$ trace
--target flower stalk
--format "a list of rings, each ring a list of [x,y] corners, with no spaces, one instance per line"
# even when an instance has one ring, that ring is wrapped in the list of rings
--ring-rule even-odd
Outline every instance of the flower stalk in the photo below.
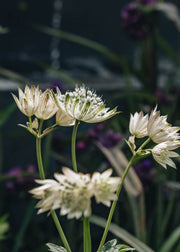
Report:
[[[40,120],[39,130],[38,132],[38,136],[36,138],[36,152],[38,165],[40,178],[43,180],[45,179],[45,175],[43,167],[42,157],[41,152],[41,137],[39,137],[41,134],[43,124],[43,120]],[[67,251],[67,252],[71,252],[71,250],[67,240],[63,231],[61,225],[55,212],[56,211],[52,211],[51,214],[53,219],[58,232],[63,243]]]
[[[72,162],[73,170],[76,172],[78,172],[77,168],[76,155],[75,146],[76,148],[76,141],[77,129],[80,122],[77,120],[76,119],[75,124],[73,128],[72,139],[71,144],[71,148]]]
[[[83,239],[84,252],[91,252],[91,236],[90,231],[89,218],[84,217],[83,220]],[[73,169],[76,173],[78,172],[76,158],[76,147],[75,149],[76,141],[77,129],[80,122],[78,121],[80,120],[76,120],[73,129],[71,145],[72,163]]]
[[[89,218],[84,217],[83,220],[83,237],[84,239],[83,244],[84,248],[84,252],[91,252],[91,236],[90,231]]]
[[[44,180],[45,178],[45,176],[43,166],[41,151],[41,138],[39,137],[41,134],[42,127],[43,123],[43,119],[42,121],[41,119],[38,133],[38,136],[36,138],[36,151],[38,166],[39,171],[40,179]]]
[[[127,175],[129,170],[133,163],[135,159],[138,154],[138,152],[142,150],[150,141],[152,139],[148,138],[147,138],[144,143],[140,146],[136,152],[135,151],[127,166],[124,172],[122,177],[121,182],[118,189],[116,193],[117,197],[117,199],[113,201],[109,214],[106,224],[106,225],[101,241],[99,246],[97,252],[99,252],[101,251],[106,239],[109,229],[114,212],[117,202],[118,197],[119,199],[120,192],[121,192],[124,181]]]
[[[117,199],[113,201],[109,214],[106,224],[106,225],[101,241],[99,246],[97,252],[101,252],[103,246],[105,242],[109,229],[111,222],[114,212],[117,202],[117,200],[120,194],[124,181],[129,170],[132,165],[133,162],[137,154],[135,153],[132,157],[127,166],[122,177],[121,182],[117,191],[116,196],[117,194]]]

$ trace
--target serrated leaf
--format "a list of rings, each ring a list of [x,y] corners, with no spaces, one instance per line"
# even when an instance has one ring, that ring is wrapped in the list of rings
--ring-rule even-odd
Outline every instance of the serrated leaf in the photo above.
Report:
[[[48,246],[49,250],[49,251],[54,252],[67,252],[67,251],[64,247],[56,245],[52,243],[47,243],[46,245]]]
[[[134,248],[130,248],[129,246],[122,244],[117,244],[117,240],[115,239],[112,240],[107,242],[103,247],[101,251],[102,252],[120,252],[127,251],[131,251],[135,250]]]
[[[144,243],[138,239],[134,236],[129,233],[125,230],[117,225],[113,223],[111,223],[109,230],[112,233],[117,237],[121,239],[126,242],[132,246],[139,252],[155,252],[154,250],[149,247]],[[101,227],[105,228],[106,224],[106,219],[102,218],[98,216],[91,216],[90,221],[90,222],[95,224]]]

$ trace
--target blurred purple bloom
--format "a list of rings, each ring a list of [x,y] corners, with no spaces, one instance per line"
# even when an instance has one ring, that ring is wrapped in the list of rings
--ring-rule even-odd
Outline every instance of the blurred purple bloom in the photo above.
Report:
[[[55,81],[51,84],[50,89],[52,89],[54,93],[55,91],[56,93],[56,88],[59,88],[62,92],[63,87],[62,89],[62,84],[60,82],[56,81]]]
[[[107,148],[112,148],[118,143],[121,141],[122,141],[123,137],[118,133],[116,133],[112,130],[108,130],[107,132],[101,133],[103,134],[99,136],[98,139],[97,139],[100,144]]]
[[[94,140],[98,142],[102,145],[107,148],[111,148],[115,146],[115,145],[121,141],[122,141],[123,137],[118,133],[114,132],[113,130],[109,130],[105,131],[104,128],[104,123],[98,123],[90,130],[86,138],[86,141],[90,141]]]
[[[147,159],[144,160],[140,163],[134,167],[134,169],[136,173],[140,179],[143,185],[145,191],[148,192],[153,181],[154,177],[155,173],[154,175],[154,170],[152,168],[152,164],[151,160]]]
[[[172,99],[170,96],[165,94],[162,90],[159,89],[155,91],[155,96],[157,97],[158,101],[158,103],[162,103],[165,104],[169,103]]]
[[[14,167],[10,169],[7,173],[7,175],[18,175],[22,173],[22,168],[18,166],[16,167]]]
[[[144,5],[152,5],[156,3],[158,1],[156,0],[137,0],[136,2],[140,3]]]
[[[85,148],[85,142],[81,141],[78,141],[76,145],[76,148],[79,150],[84,150]]]
[[[123,26],[129,37],[133,38],[134,39],[145,39],[145,38],[150,30],[150,25],[147,20],[146,17],[139,8],[137,4],[147,5],[151,5],[155,3],[157,1],[155,0],[136,0],[138,1],[134,1],[128,4],[122,9],[121,13],[121,17],[123,22]]]
[[[34,181],[34,177],[35,167],[34,165],[28,165],[26,170],[23,170],[22,167],[19,166],[11,168],[11,169],[5,174],[10,176],[9,181],[6,182],[5,185],[8,191],[13,194],[18,193],[18,192],[23,190],[31,186]],[[24,172],[28,172],[28,175],[25,175],[23,174]],[[13,178],[10,177],[13,176]]]

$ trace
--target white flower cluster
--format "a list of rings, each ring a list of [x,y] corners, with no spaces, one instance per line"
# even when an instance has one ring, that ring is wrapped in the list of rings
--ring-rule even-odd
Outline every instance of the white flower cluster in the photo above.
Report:
[[[60,208],[60,215],[67,215],[68,218],[79,218],[83,216],[87,217],[91,215],[91,198],[94,196],[97,202],[98,203],[102,203],[110,207],[111,201],[116,199],[116,195],[115,193],[121,181],[119,177],[110,177],[113,171],[110,169],[102,173],[95,172],[92,177],[88,174],[76,173],[69,169],[70,168],[62,167],[63,174],[55,173],[54,176],[56,180],[51,179],[41,180],[36,180],[37,183],[42,185],[30,191],[34,197],[40,200],[36,206],[39,210],[38,213],[42,213],[47,211],[51,211]]]
[[[117,108],[110,110],[106,106],[102,100],[102,98],[97,96],[95,93],[88,89],[83,86],[75,88],[75,91],[70,92],[68,91],[63,95],[57,87],[57,93],[54,93],[52,90],[48,89],[46,91],[42,92],[39,88],[32,85],[30,89],[26,84],[24,92],[19,88],[18,91],[19,95],[19,99],[13,94],[12,94],[15,101],[18,107],[22,113],[29,117],[35,115],[38,119],[46,120],[50,118],[56,114],[56,123],[61,126],[70,126],[74,125],[76,119],[78,120],[90,123],[95,123],[100,122],[106,120],[109,118],[120,112],[116,112]]]
[[[19,99],[13,94],[12,94],[15,101],[18,107],[22,113],[29,117],[33,116],[34,114],[37,118],[41,119],[46,120],[50,118],[57,112],[58,108],[54,102],[49,92],[49,90],[42,92],[39,88],[32,85],[30,89],[27,85],[26,85],[24,93],[23,92],[19,87],[18,91],[19,95]]]
[[[57,94],[53,96],[55,100],[58,107],[65,113],[69,115],[69,117],[75,120],[83,121],[89,123],[95,123],[103,121],[108,119],[118,113],[117,111],[116,113],[117,108],[112,109],[114,110],[109,110],[104,103],[101,97],[97,96],[97,94],[88,89],[84,86],[80,86],[82,87],[76,87],[74,91],[70,92],[68,91],[63,95],[57,87]]]
[[[155,143],[157,144],[151,151],[153,156],[155,160],[165,168],[167,168],[167,165],[171,166],[175,168],[177,168],[176,167],[175,163],[169,158],[180,156],[176,153],[171,150],[177,149],[180,145],[180,136],[178,132],[180,129],[180,127],[174,127],[170,124],[167,121],[167,116],[162,116],[160,115],[160,111],[157,111],[157,105],[154,110],[153,109],[150,115],[144,115],[142,111],[139,113],[136,112],[133,116],[131,113],[129,128],[130,133],[135,137],[140,138],[147,136]]]

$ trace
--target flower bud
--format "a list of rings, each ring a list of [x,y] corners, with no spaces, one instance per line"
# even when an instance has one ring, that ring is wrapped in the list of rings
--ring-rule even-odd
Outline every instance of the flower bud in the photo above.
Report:
[[[47,90],[40,95],[39,104],[35,113],[35,116],[40,119],[46,120],[52,117],[57,112],[58,108],[54,101],[54,100],[51,96],[49,90]]]

